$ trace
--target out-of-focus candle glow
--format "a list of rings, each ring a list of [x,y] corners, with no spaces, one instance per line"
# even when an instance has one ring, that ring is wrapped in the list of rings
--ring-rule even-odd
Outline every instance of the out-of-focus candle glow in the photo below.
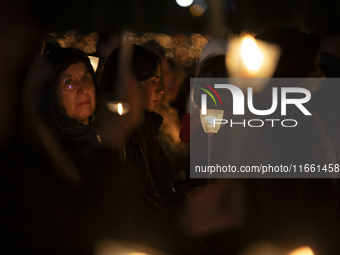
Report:
[[[191,7],[190,5],[190,10],[191,14],[195,16],[199,16],[203,15],[204,12],[204,8],[202,6],[198,5],[192,5]]]
[[[176,2],[179,6],[183,7],[187,7],[191,5],[194,1],[195,0],[176,0]]]
[[[269,78],[273,75],[280,56],[281,50],[277,45],[256,39],[249,35],[245,35],[245,36],[232,39],[227,46],[226,63],[228,73],[231,78]]]
[[[314,254],[311,248],[306,246],[304,247],[302,247],[295,250],[289,253],[288,255],[314,255]]]
[[[98,67],[99,59],[99,58],[94,56],[88,56],[88,57],[90,60],[90,62],[94,70],[95,73]]]
[[[125,241],[111,239],[113,240],[107,239],[109,240],[105,240],[101,241],[96,245],[94,254],[97,255],[157,255],[169,255],[169,254],[154,248],[136,243]]]
[[[260,49],[258,48],[255,39],[249,36],[247,36],[242,39],[241,48],[241,52],[242,58],[247,68],[252,72],[257,72],[260,68],[263,62],[264,58],[264,56]]]
[[[107,101],[106,105],[108,109],[109,110],[114,113],[118,113],[120,115],[124,115],[128,113],[130,109],[130,104],[128,103],[124,103],[112,101],[108,102]]]
[[[256,39],[249,35],[232,38],[227,46],[226,65],[230,82],[233,82],[244,91],[249,87],[253,87],[253,91],[257,92],[261,91],[269,80],[270,79],[233,79],[236,78],[271,78],[275,71],[282,50],[277,45]]]
[[[123,107],[121,103],[119,103],[118,106],[118,112],[121,116],[123,113]]]

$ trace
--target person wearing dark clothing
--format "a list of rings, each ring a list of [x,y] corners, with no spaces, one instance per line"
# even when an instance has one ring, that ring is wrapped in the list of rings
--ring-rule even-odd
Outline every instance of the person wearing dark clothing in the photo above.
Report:
[[[339,47],[340,35],[340,20],[335,18],[328,18],[321,21],[314,26],[312,30],[312,33],[318,36],[320,40],[320,47],[321,53],[320,66],[326,75],[326,77],[340,77],[340,51]]]
[[[324,72],[328,78],[339,78],[340,76],[340,58],[329,53],[325,52],[321,52],[320,55],[320,64],[319,64],[321,68]]]
[[[159,57],[148,49],[137,45],[125,45],[114,50],[107,60],[103,70],[100,86],[101,92],[106,97],[101,103],[114,102],[121,102],[121,97],[125,92],[126,87],[133,88],[134,91],[128,90],[130,96],[137,91],[141,91],[134,97],[129,97],[130,111],[126,116],[120,116],[120,119],[125,119],[139,111],[141,122],[135,130],[129,124],[127,128],[131,135],[124,137],[125,142],[126,164],[134,167],[136,173],[139,177],[139,183],[142,187],[133,215],[133,225],[138,233],[135,237],[137,241],[155,247],[161,247],[172,251],[183,248],[183,244],[186,240],[176,226],[176,218],[178,210],[185,197],[172,178],[170,169],[171,165],[164,152],[158,139],[158,133],[163,120],[162,116],[154,112],[155,108],[163,94],[163,90],[159,82],[161,77]],[[126,79],[125,75],[131,79]]]
[[[320,46],[321,50],[320,57],[320,66],[327,78],[340,78],[340,51],[339,47],[340,35],[340,23],[339,19],[329,18],[317,23],[312,30],[312,33],[316,35],[320,38]],[[331,79],[327,79],[323,82],[321,90],[317,93],[317,108],[324,123],[327,131],[332,138],[334,144],[337,150],[338,156],[340,152],[340,136],[338,131],[340,127],[339,112],[340,102],[339,98],[340,94],[340,86],[338,85],[338,81]]]
[[[143,115],[144,119],[142,124],[130,139],[127,140],[126,151],[127,161],[138,168],[143,177],[143,182],[145,186],[144,199],[143,205],[151,210],[162,211],[172,204],[179,203],[181,196],[176,193],[170,171],[170,163],[161,147],[157,137],[161,124],[163,120],[162,116],[154,112],[156,106],[159,102],[164,91],[159,83],[161,77],[160,68],[160,60],[158,56],[146,48],[133,44],[131,56],[131,69],[134,76],[142,89],[143,95],[141,107],[143,111]],[[101,90],[107,94],[119,90],[117,82],[120,59],[122,48],[120,47],[111,53],[105,65],[101,81]]]
[[[251,165],[267,164],[274,165],[302,165],[314,163],[322,165],[338,163],[337,153],[331,138],[326,130],[317,106],[317,97],[321,79],[325,76],[319,65],[320,59],[320,42],[318,37],[292,29],[272,28],[257,35],[257,39],[263,40],[279,45],[282,53],[273,78],[314,78],[305,80],[305,84],[301,83],[302,79],[291,79],[288,84],[286,79],[274,79],[274,87],[304,87],[312,93],[312,99],[305,106],[312,116],[305,116],[298,108],[287,108],[287,117],[295,119],[299,125],[293,128],[285,128],[281,126],[261,128],[256,139],[255,146],[252,150],[252,158]],[[305,236],[304,242],[320,248],[322,237],[317,232],[324,232],[325,239],[331,237],[332,233],[328,227],[325,218],[330,217],[336,207],[334,200],[334,191],[331,187],[333,182],[329,179],[301,179],[308,177],[304,175],[297,179],[263,179],[258,182],[258,201],[260,210],[255,209],[251,220],[265,226],[262,234],[271,232],[274,238],[289,239],[289,234],[293,228],[296,234]],[[268,84],[264,91],[253,100],[259,109],[266,109],[271,102],[270,97],[273,85]],[[277,119],[282,118],[279,113],[273,113],[270,118]],[[299,97],[296,93],[291,93],[290,97],[295,98]]]
[[[53,72],[43,88],[43,95],[40,102],[40,112],[42,117],[52,129],[60,140],[65,150],[69,153],[76,163],[84,166],[93,159],[98,145],[102,140],[96,129],[96,125],[98,113],[96,110],[96,96],[98,89],[95,80],[94,72],[89,60],[85,53],[77,49],[68,48],[66,49],[59,49],[47,54],[43,57],[46,62],[52,65]]]
[[[60,116],[54,110],[54,82],[43,88],[43,107],[41,111],[43,119],[36,113],[37,101],[34,106],[34,110],[24,105],[26,88],[27,70],[35,68],[32,64],[35,49],[40,45],[39,36],[41,29],[36,23],[25,19],[20,15],[20,23],[15,22],[18,13],[12,13],[6,8],[2,8],[10,13],[9,17],[14,19],[12,24],[16,33],[9,29],[6,37],[9,41],[3,55],[7,61],[6,57],[11,57],[6,69],[1,69],[2,85],[8,89],[4,89],[5,98],[3,110],[7,109],[14,112],[8,115],[3,114],[1,119],[2,127],[10,125],[10,131],[1,142],[0,201],[1,208],[0,217],[1,234],[3,241],[0,250],[0,254],[92,254],[95,246],[101,238],[110,238],[121,237],[128,228],[128,220],[129,210],[134,200],[135,195],[129,195],[139,191],[139,185],[133,181],[136,175],[129,176],[129,169],[123,168],[115,154],[108,151],[102,151],[90,178],[84,176],[81,167],[77,166],[69,153],[64,150],[59,139],[63,134],[61,130],[67,130],[68,125],[60,120],[56,122],[57,116],[66,117],[67,108]],[[38,65],[34,79],[39,82],[27,81],[33,83],[37,89],[41,88],[42,82],[39,78],[49,73],[52,78],[48,81],[55,82],[57,70],[53,63],[44,61]],[[86,122],[80,125],[76,115],[72,115],[75,121],[73,127],[78,125],[87,127]],[[71,143],[73,148],[77,148],[78,144]]]

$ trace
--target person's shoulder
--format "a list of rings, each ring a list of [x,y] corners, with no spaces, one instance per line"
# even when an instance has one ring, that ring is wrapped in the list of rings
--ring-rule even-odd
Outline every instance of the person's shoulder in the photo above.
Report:
[[[162,124],[163,120],[163,119],[162,115],[159,114],[155,112],[149,112],[148,114],[153,123],[160,125],[159,126]]]

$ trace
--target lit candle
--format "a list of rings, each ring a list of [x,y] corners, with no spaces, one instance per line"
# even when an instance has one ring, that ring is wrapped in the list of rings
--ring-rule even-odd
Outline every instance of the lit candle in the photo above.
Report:
[[[106,105],[108,109],[109,110],[114,113],[118,113],[120,115],[124,115],[128,113],[130,109],[130,104],[128,103],[124,103],[112,101],[108,102],[107,101]]]
[[[206,111],[206,115],[203,115],[201,110],[200,112],[200,116],[202,127],[203,125],[204,132],[209,133],[217,133],[219,130],[221,126],[221,121],[222,120],[224,112],[223,110],[207,109]],[[220,121],[216,121],[219,120],[220,120]]]
[[[98,67],[99,59],[99,58],[94,56],[88,56],[88,57],[90,60],[90,62],[94,70],[95,73]]]
[[[247,81],[233,78],[271,78],[275,71],[281,52],[280,48],[277,45],[256,39],[249,35],[236,38],[230,41],[227,46],[226,65],[229,77],[237,86],[244,90],[248,87],[252,87],[255,92],[261,91],[268,80],[264,79],[250,79]]]

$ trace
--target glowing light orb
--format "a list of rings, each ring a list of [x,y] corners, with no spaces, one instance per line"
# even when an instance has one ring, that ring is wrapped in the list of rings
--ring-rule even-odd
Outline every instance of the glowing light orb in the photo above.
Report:
[[[119,109],[117,109],[119,114],[122,115],[123,113],[123,108],[121,103],[119,103],[117,107]]]
[[[310,247],[304,246],[306,247],[302,247],[293,251],[287,255],[314,255],[314,254]]]
[[[114,113],[118,113],[120,115],[124,115],[128,113],[130,109],[130,105],[129,103],[125,103],[110,101],[111,102],[107,102],[106,105],[108,109],[109,110]]]
[[[202,6],[198,5],[192,5],[191,7],[190,5],[190,10],[191,14],[195,16],[199,16],[203,15],[204,12],[204,8]]]
[[[248,36],[247,36],[243,38],[241,45],[241,52],[242,58],[246,66],[249,70],[253,72],[257,72],[260,68],[263,62],[264,58],[264,56],[260,49],[257,47],[256,42],[252,37]]]
[[[179,6],[183,7],[187,7],[191,5],[193,2],[193,0],[176,0],[176,2]]]
[[[98,67],[99,62],[99,58],[94,56],[88,56],[88,57],[90,60],[90,62],[94,70],[95,73]]]

